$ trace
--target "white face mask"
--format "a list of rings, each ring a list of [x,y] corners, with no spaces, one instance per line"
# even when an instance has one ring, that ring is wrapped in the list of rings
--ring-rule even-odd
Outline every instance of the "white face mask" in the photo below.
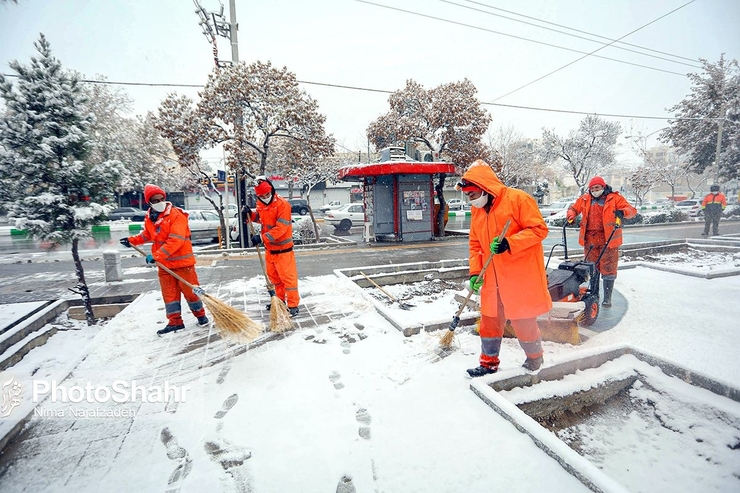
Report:
[[[263,199],[258,197],[258,199],[266,205],[270,203],[273,197],[273,196],[271,193],[267,198],[263,200]]]
[[[488,194],[484,192],[481,196],[476,199],[470,201],[471,206],[479,208],[481,208],[485,206],[488,200]]]
[[[603,193],[603,190],[598,191],[590,192],[593,197],[596,198],[600,197]]]
[[[164,211],[166,207],[167,203],[168,202],[163,201],[155,204],[151,204],[151,208],[160,213]]]

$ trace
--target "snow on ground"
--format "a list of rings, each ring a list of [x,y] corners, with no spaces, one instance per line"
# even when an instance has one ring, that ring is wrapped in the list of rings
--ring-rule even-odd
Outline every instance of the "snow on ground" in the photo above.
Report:
[[[31,302],[3,305],[3,309],[0,312],[0,326],[3,327],[31,313],[38,308],[46,304],[45,300],[40,302]]]
[[[44,402],[40,407],[53,416],[33,418],[22,446],[6,453],[0,462],[2,491],[143,491],[384,492],[553,491],[584,492],[589,490],[471,392],[463,370],[477,365],[479,338],[464,330],[457,331],[458,350],[441,361],[433,354],[441,333],[423,333],[406,339],[375,311],[367,299],[349,293],[341,280],[333,276],[300,279],[303,313],[299,329],[244,352],[237,344],[218,340],[207,342],[210,329],[194,328],[162,338],[153,333],[165,318],[160,295],[156,291],[141,297],[98,332],[87,355],[63,385],[111,386],[113,382],[136,380],[141,385],[190,385],[185,403],[117,403],[111,409],[130,411],[134,416],[107,418],[72,418],[70,411],[98,409],[99,404]],[[579,346],[544,342],[546,366],[602,347],[629,344],[730,385],[740,381],[740,363],[737,359],[740,276],[709,280],[639,267],[619,272],[613,311],[597,323],[598,333]],[[740,461],[733,462],[717,477],[715,464],[695,470],[699,482],[702,472],[715,475],[710,483],[687,482],[683,475],[642,474],[631,492],[690,491],[704,491],[737,491]],[[250,317],[267,322],[266,311],[253,311],[267,301],[261,277],[207,288],[219,297],[249,310]],[[609,441],[616,457],[644,452],[627,438],[650,432],[636,415],[619,421],[619,434],[608,426],[587,428],[584,432],[594,443]],[[662,430],[647,441],[661,444],[662,459],[670,464],[673,456],[706,454],[706,443],[672,448],[668,431]],[[505,339],[501,352],[501,372],[519,373],[524,354],[516,341]],[[620,469],[608,456],[593,460],[607,472]],[[688,419],[681,406],[663,412],[673,420]],[[29,362],[43,360],[32,356],[37,351],[55,351],[56,335],[48,345],[29,354]],[[438,308],[435,302],[427,305],[453,318],[456,306]],[[636,390],[661,405],[669,403]],[[728,425],[740,437],[736,423]],[[188,313],[185,324],[195,323]],[[427,306],[420,297],[414,304]]]

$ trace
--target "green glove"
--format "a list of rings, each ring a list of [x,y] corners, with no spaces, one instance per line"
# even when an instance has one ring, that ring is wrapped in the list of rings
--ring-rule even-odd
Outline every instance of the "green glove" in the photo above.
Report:
[[[504,238],[500,241],[496,237],[490,245],[490,251],[494,254],[499,254],[503,253],[509,249],[508,239]]]
[[[471,275],[470,278],[469,283],[470,289],[474,294],[478,294],[479,291],[483,284],[483,278],[479,279],[479,275]]]

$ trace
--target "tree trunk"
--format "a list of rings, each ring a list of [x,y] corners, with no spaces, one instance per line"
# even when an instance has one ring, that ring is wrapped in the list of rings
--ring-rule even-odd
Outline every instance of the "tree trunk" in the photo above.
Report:
[[[78,283],[72,291],[81,295],[84,304],[86,320],[89,325],[95,325],[95,320],[89,290],[85,280],[83,267],[79,255],[78,250],[79,238],[74,238],[72,242],[72,256],[74,261],[78,282]]]
[[[308,204],[309,214],[313,225],[313,229],[315,234],[315,242],[318,243],[319,241],[319,235],[318,226],[316,222],[312,208],[310,205],[310,200]]]

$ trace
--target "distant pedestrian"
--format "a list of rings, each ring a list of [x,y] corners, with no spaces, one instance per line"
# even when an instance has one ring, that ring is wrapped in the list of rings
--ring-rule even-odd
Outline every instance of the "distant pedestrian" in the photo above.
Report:
[[[716,184],[710,186],[710,193],[703,198],[702,206],[705,222],[704,230],[702,236],[709,236],[710,224],[712,227],[713,235],[719,235],[719,222],[723,211],[727,205],[726,198],[720,191],[720,186]]]
[[[120,243],[127,247],[152,242],[151,252],[145,259],[148,264],[160,263],[192,285],[199,285],[195,267],[196,260],[193,253],[187,213],[165,200],[166,194],[164,190],[154,184],[147,184],[144,189],[144,199],[150,206],[145,218],[143,231],[137,235],[121,239]],[[190,287],[159,267],[158,276],[165,307],[168,323],[164,328],[157,331],[159,335],[184,329],[185,325],[181,316],[181,296],[184,296],[192,313],[197,319],[199,325],[204,326],[209,323],[203,303]]]
[[[486,162],[477,159],[469,168],[458,185],[471,204],[471,221],[469,237],[469,257],[470,289],[474,292],[480,291],[480,324],[481,352],[478,367],[466,370],[469,377],[479,377],[498,371],[500,347],[507,321],[509,321],[526,355],[523,367],[531,371],[539,369],[543,362],[541,334],[536,317],[548,312],[552,307],[546,276],[542,241],[548,236],[548,229],[534,198],[523,191],[505,186]],[[483,274],[483,280],[478,280],[483,264],[492,252],[493,256],[491,263]],[[505,237],[499,243],[498,239],[507,221],[511,221]]]
[[[255,246],[260,244],[264,245],[265,254],[266,274],[275,289],[275,295],[281,300],[285,300],[290,314],[293,318],[298,315],[300,298],[298,290],[298,276],[294,249],[291,210],[291,206],[289,202],[276,193],[275,189],[271,182],[264,177],[257,177],[255,191],[257,197],[256,210],[252,211],[250,207],[245,206],[243,216],[245,223],[248,218],[254,222],[259,222],[261,229],[260,233],[253,236],[252,241]]]
[[[582,218],[580,226],[579,244],[583,246],[586,261],[595,262],[605,248],[607,240],[611,237],[609,244],[600,260],[596,266],[603,280],[603,297],[602,306],[611,307],[612,292],[617,275],[618,259],[619,255],[618,250],[622,243],[621,221],[635,216],[637,211],[620,193],[612,190],[600,176],[594,176],[588,184],[588,191],[570,205],[567,214],[567,223],[573,223],[576,217],[582,213]]]

